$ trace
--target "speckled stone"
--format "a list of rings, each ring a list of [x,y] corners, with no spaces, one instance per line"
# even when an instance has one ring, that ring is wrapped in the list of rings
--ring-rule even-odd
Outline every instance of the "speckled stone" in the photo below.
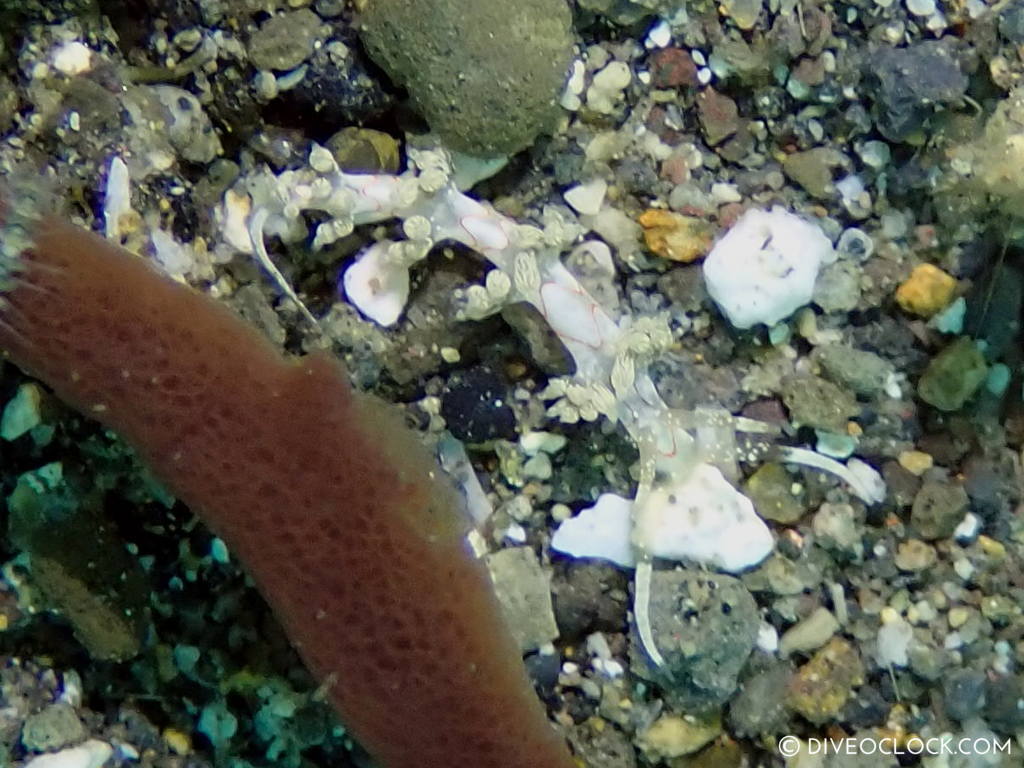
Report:
[[[934,547],[918,539],[911,539],[898,545],[895,562],[900,570],[908,572],[920,572],[932,567],[938,558]]]
[[[861,275],[859,267],[847,261],[838,261],[825,267],[819,275],[814,287],[812,301],[827,313],[851,311],[857,307],[861,293],[860,283]]]
[[[859,561],[864,552],[862,524],[859,520],[853,507],[849,504],[827,503],[821,506],[812,521],[812,529],[820,545]]]
[[[760,619],[754,599],[740,581],[729,576],[692,571],[656,571],[652,578],[649,612],[654,641],[665,662],[665,667],[655,667],[648,658],[635,628],[631,628],[630,665],[636,674],[660,685],[671,705],[689,713],[710,712],[720,706],[736,689],[738,675],[754,646]]]
[[[785,702],[793,710],[815,724],[822,724],[832,721],[839,715],[855,687],[863,683],[864,677],[863,664],[854,646],[843,638],[836,637],[814,655],[810,661],[799,668],[786,689]]]
[[[325,26],[315,12],[305,8],[272,17],[262,25],[251,37],[248,47],[249,57],[255,67],[265,70],[289,70],[298,66],[314,52],[318,40],[322,40],[325,34]]]
[[[730,703],[728,721],[731,730],[737,737],[752,738],[765,734],[772,735],[785,731],[790,714],[779,695],[779,690],[785,690],[794,672],[790,663],[775,663],[744,682],[739,692]]]
[[[29,716],[22,725],[21,741],[26,748],[33,751],[48,751],[57,750],[69,745],[77,743],[86,738],[87,732],[75,709],[66,703],[57,702]]]
[[[832,181],[832,169],[843,164],[846,160],[842,153],[827,147],[820,147],[788,155],[783,159],[782,168],[787,177],[802,187],[815,198],[826,199],[834,195],[835,187]]]
[[[819,347],[812,356],[820,365],[825,376],[834,382],[848,388],[861,395],[874,396],[883,392],[888,379],[894,371],[894,365],[872,352],[836,344]]]
[[[469,370],[452,375],[441,397],[441,414],[446,420],[449,430],[459,439],[469,443],[479,443],[499,438],[514,439],[516,435],[516,416],[509,403],[508,385],[501,375],[487,367],[478,366]]]
[[[946,481],[927,481],[921,488],[915,497],[911,513],[911,522],[922,538],[930,540],[946,538],[952,535],[957,526],[963,519],[969,504],[968,494],[960,484]]]
[[[744,582],[751,591],[767,591],[780,596],[796,595],[814,588],[821,583],[822,576],[819,567],[808,558],[794,560],[776,553],[768,558],[762,565],[742,576]]]
[[[985,694],[986,703],[984,710],[984,716],[990,726],[998,732],[1006,734],[1014,734],[1024,728],[1024,707],[1020,706],[1024,698],[1024,678],[1018,675],[1013,675],[989,680]]]
[[[848,420],[859,414],[859,407],[851,394],[831,382],[816,376],[806,375],[788,376],[783,382],[783,399],[790,413],[791,420],[796,424],[839,433],[845,432]]]
[[[610,565],[594,561],[573,560],[563,569],[557,569],[552,584],[555,614],[562,638],[570,642],[579,641],[592,631],[621,632],[626,625],[626,615],[629,607],[628,580],[622,570]]]
[[[801,518],[807,510],[799,494],[793,494],[794,480],[780,463],[766,462],[747,480],[744,490],[753,503],[756,511],[763,518],[784,524],[792,524]]]
[[[983,709],[985,702],[985,694],[987,678],[984,672],[971,669],[954,670],[946,677],[944,685],[945,694],[944,703],[946,714],[955,720],[964,721],[977,716]]]

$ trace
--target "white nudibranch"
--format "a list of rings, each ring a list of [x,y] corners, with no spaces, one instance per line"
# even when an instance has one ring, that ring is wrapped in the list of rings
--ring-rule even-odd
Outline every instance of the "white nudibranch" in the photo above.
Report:
[[[595,505],[562,522],[553,537],[552,548],[576,557],[602,558],[636,570],[635,620],[646,651],[655,664],[663,663],[652,636],[647,609],[654,558],[680,560],[735,573],[759,564],[773,550],[773,536],[748,499],[730,483],[737,471],[736,431],[772,432],[772,427],[725,413],[710,417],[669,408],[659,394],[646,367],[678,340],[667,314],[633,317],[622,307],[602,306],[560,258],[585,232],[568,208],[545,208],[540,227],[520,224],[458,190],[445,152],[409,149],[410,169],[400,176],[348,174],[334,169],[321,152],[315,156],[315,170],[251,175],[252,214],[249,220],[251,250],[272,270],[262,239],[266,233],[295,241],[307,229],[297,212],[314,209],[347,227],[391,219],[402,220],[407,241],[376,243],[363,251],[345,271],[342,282],[346,296],[365,316],[385,327],[397,321],[409,296],[409,268],[436,243],[452,239],[480,252],[493,266],[483,284],[461,291],[460,317],[481,318],[514,301],[532,304],[574,359],[574,376],[551,379],[539,397],[549,403],[547,416],[569,423],[603,417],[621,424],[640,449],[640,479],[636,499],[604,493]],[[716,245],[703,268],[710,294],[736,327],[746,328],[758,322],[775,323],[809,301],[818,267],[835,256],[830,242],[816,225],[777,207],[771,211],[748,211]],[[784,460],[839,474],[869,504],[885,494],[880,475],[867,465],[852,459],[846,466],[801,448],[783,451]],[[611,258],[595,246],[589,280],[614,280]],[[569,202],[585,209],[588,202],[580,190],[570,193]],[[317,195],[302,195],[315,178],[319,181]],[[315,244],[330,242],[335,234],[328,228]],[[594,181],[594,198],[604,182]]]

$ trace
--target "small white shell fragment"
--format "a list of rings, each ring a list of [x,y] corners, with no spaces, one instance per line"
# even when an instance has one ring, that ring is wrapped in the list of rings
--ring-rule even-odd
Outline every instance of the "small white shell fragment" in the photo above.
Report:
[[[755,511],[752,502],[729,484],[719,469],[709,464],[699,463],[685,478],[673,485],[652,490],[642,505],[636,508],[633,540],[638,549],[652,556],[676,560],[688,560],[733,573],[740,572],[761,562],[773,551],[774,541],[771,532]]]
[[[92,51],[84,44],[77,40],[64,43],[54,51],[52,61],[53,67],[64,75],[75,76],[88,71],[91,67],[91,61]]]
[[[105,742],[93,738],[79,745],[64,749],[58,752],[38,755],[25,763],[25,768],[99,768],[114,754],[111,746]]]
[[[104,233],[107,238],[115,239],[120,238],[122,217],[132,213],[130,194],[130,175],[126,163],[118,156],[114,156],[111,160],[107,175],[103,210],[104,218]]]
[[[742,202],[742,196],[736,184],[717,182],[711,185],[711,196],[714,201],[719,204]]]
[[[919,17],[930,17],[936,14],[938,9],[935,0],[907,0],[906,5],[908,11],[912,14]]]
[[[876,658],[882,667],[904,667],[908,665],[908,649],[913,637],[913,627],[901,617],[897,615],[886,621],[884,617],[882,626],[879,630],[876,641]]]
[[[589,557],[608,560],[620,566],[630,568],[635,567],[635,559],[630,540],[633,501],[614,494],[605,493],[600,496],[594,506],[581,510],[579,514],[561,523],[552,538],[551,545],[554,549],[577,558]]]
[[[560,103],[563,108],[572,111],[576,111],[581,107],[582,103],[580,97],[584,89],[586,68],[582,60],[578,58],[571,63],[569,71],[570,73],[567,82],[566,87],[561,97]]]
[[[879,503],[885,499],[887,489],[883,476],[869,464],[857,458],[852,458],[847,461],[846,467],[851,476],[857,478],[857,482],[853,488],[863,500],[869,503]]]
[[[855,228],[847,228],[840,236],[836,246],[837,255],[841,258],[847,258],[859,262],[866,262],[874,253],[874,243],[871,237],[861,229]]]
[[[769,654],[774,654],[778,651],[779,645],[779,637],[778,632],[773,625],[767,622],[762,622],[759,627],[756,639],[756,647],[763,652]]]
[[[346,296],[362,313],[379,324],[386,327],[394,324],[402,313],[408,299],[410,287],[408,270],[388,263],[386,259],[389,243],[379,242],[365,250],[359,257],[344,273],[343,284]]]
[[[671,42],[672,32],[667,22],[662,18],[651,28],[646,37],[644,46],[648,49],[664,48]]]
[[[563,196],[565,200],[574,210],[583,215],[595,215],[600,211],[607,191],[607,184],[603,179],[597,178],[575,186],[567,190]]]
[[[811,301],[815,281],[822,262],[831,262],[835,256],[831,242],[818,226],[778,206],[769,211],[753,209],[746,212],[714,246],[703,264],[703,273],[709,294],[735,327],[745,329],[760,323],[774,325]]]
[[[215,213],[219,229],[225,242],[238,252],[246,254],[253,254],[253,245],[248,230],[248,218],[252,208],[252,199],[246,193],[238,193],[229,188],[225,193],[222,203]]]
[[[621,61],[613,61],[594,75],[591,85],[587,92],[587,105],[596,112],[607,114],[614,112],[616,104],[625,88],[629,85],[632,79],[632,73],[628,64]]]
[[[968,512],[963,519],[957,526],[953,534],[954,539],[962,545],[968,544],[974,541],[981,529],[982,525],[980,518],[973,513]]]
[[[568,440],[564,435],[543,431],[530,431],[521,435],[519,442],[524,452],[529,456],[533,456],[539,453],[556,454],[567,444]]]
[[[195,261],[193,253],[187,246],[179,242],[168,232],[155,228],[150,234],[150,240],[153,247],[155,260],[159,263],[164,272],[172,276],[183,276],[195,266]]]

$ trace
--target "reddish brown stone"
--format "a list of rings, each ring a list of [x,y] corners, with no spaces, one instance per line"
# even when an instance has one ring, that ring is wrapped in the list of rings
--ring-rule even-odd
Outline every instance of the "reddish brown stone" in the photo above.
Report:
[[[649,67],[652,78],[652,85],[656,88],[668,88],[698,85],[697,72],[697,67],[689,53],[683,49],[675,48],[664,48],[651,55],[649,62]]]
[[[738,108],[735,102],[727,96],[717,93],[713,88],[707,88],[697,96],[697,104],[699,112],[699,117],[708,145],[716,146],[736,132],[741,124]]]

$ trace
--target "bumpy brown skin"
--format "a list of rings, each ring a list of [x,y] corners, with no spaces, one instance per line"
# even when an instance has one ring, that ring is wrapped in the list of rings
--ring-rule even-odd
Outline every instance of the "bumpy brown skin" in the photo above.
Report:
[[[330,695],[344,723],[384,768],[576,768],[564,744],[546,720],[503,621],[484,568],[466,551],[457,500],[436,476],[428,453],[385,406],[351,391],[341,365],[323,355],[287,360],[256,332],[215,301],[159,275],[145,262],[93,235],[50,217],[38,226],[33,252],[23,254],[24,271],[4,296],[0,316],[0,345],[14,362],[52,387],[61,398],[120,434],[133,445],[168,486],[222,536],[253,577],[315,675],[330,683]]]

